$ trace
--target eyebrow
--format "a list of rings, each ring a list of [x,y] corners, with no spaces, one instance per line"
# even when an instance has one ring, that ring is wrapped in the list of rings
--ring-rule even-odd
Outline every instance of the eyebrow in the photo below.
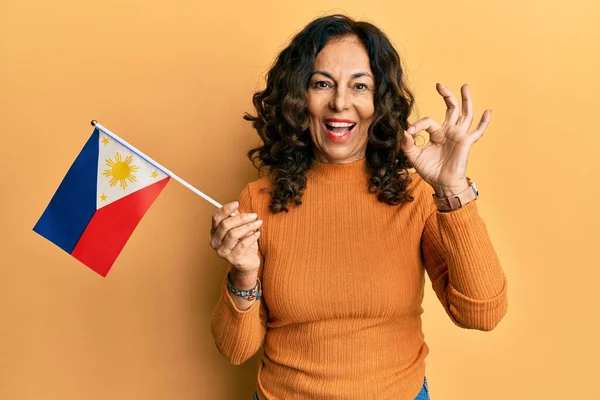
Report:
[[[363,72],[359,72],[354,74],[350,77],[353,79],[365,76],[369,77],[374,80],[374,79],[369,73]],[[323,71],[314,71],[312,75],[319,74],[320,74],[334,81],[336,81],[335,80],[332,75],[327,72]]]

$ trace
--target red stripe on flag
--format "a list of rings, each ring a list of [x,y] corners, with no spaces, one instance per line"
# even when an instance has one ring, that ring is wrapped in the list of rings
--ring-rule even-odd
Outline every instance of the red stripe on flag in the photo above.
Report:
[[[164,179],[120,199],[96,211],[71,254],[71,255],[102,276],[106,276],[118,256],[140,221],[166,185],[171,177]]]

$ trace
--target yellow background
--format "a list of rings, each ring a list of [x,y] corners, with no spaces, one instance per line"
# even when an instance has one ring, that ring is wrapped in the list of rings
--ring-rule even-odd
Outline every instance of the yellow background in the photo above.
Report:
[[[3,0],[0,4],[0,133],[1,221],[0,262],[0,399],[250,399],[253,392],[258,355],[240,367],[230,366],[214,347],[207,320],[217,298],[224,265],[209,246],[210,217],[216,208],[173,180],[145,216],[107,277],[103,279],[31,230],[91,131],[90,120],[95,119],[222,204],[236,199],[244,184],[258,176],[244,153],[259,140],[243,116],[273,59],[292,36],[314,17],[337,11],[374,22],[389,34],[405,62],[418,107],[410,121],[426,116],[443,119],[444,103],[434,89],[437,81],[457,92],[463,82],[471,85],[477,122],[485,108],[493,109],[491,125],[471,152],[468,173],[480,187],[480,208],[509,279],[509,312],[496,330],[489,333],[462,330],[451,324],[427,283],[423,329],[432,351],[426,362],[432,400],[475,400],[600,398],[597,378],[600,353],[599,172],[599,138],[600,4],[596,0],[413,1],[316,1],[288,2],[108,1],[99,2]]]

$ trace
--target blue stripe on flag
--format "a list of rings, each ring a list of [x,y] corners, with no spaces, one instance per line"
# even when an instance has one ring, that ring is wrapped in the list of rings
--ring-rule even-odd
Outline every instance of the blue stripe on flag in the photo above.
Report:
[[[33,230],[70,254],[73,250],[96,210],[97,180],[99,145],[99,129],[95,129],[68,171],[44,212],[34,227]]]

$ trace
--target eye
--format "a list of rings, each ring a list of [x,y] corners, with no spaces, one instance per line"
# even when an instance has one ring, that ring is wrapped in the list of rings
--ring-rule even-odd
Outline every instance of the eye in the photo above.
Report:
[[[313,87],[320,89],[324,89],[330,87],[330,85],[328,82],[324,81],[318,81],[313,84]]]
[[[368,88],[368,86],[366,84],[362,83],[358,83],[354,85],[355,89],[360,91],[367,90]]]

